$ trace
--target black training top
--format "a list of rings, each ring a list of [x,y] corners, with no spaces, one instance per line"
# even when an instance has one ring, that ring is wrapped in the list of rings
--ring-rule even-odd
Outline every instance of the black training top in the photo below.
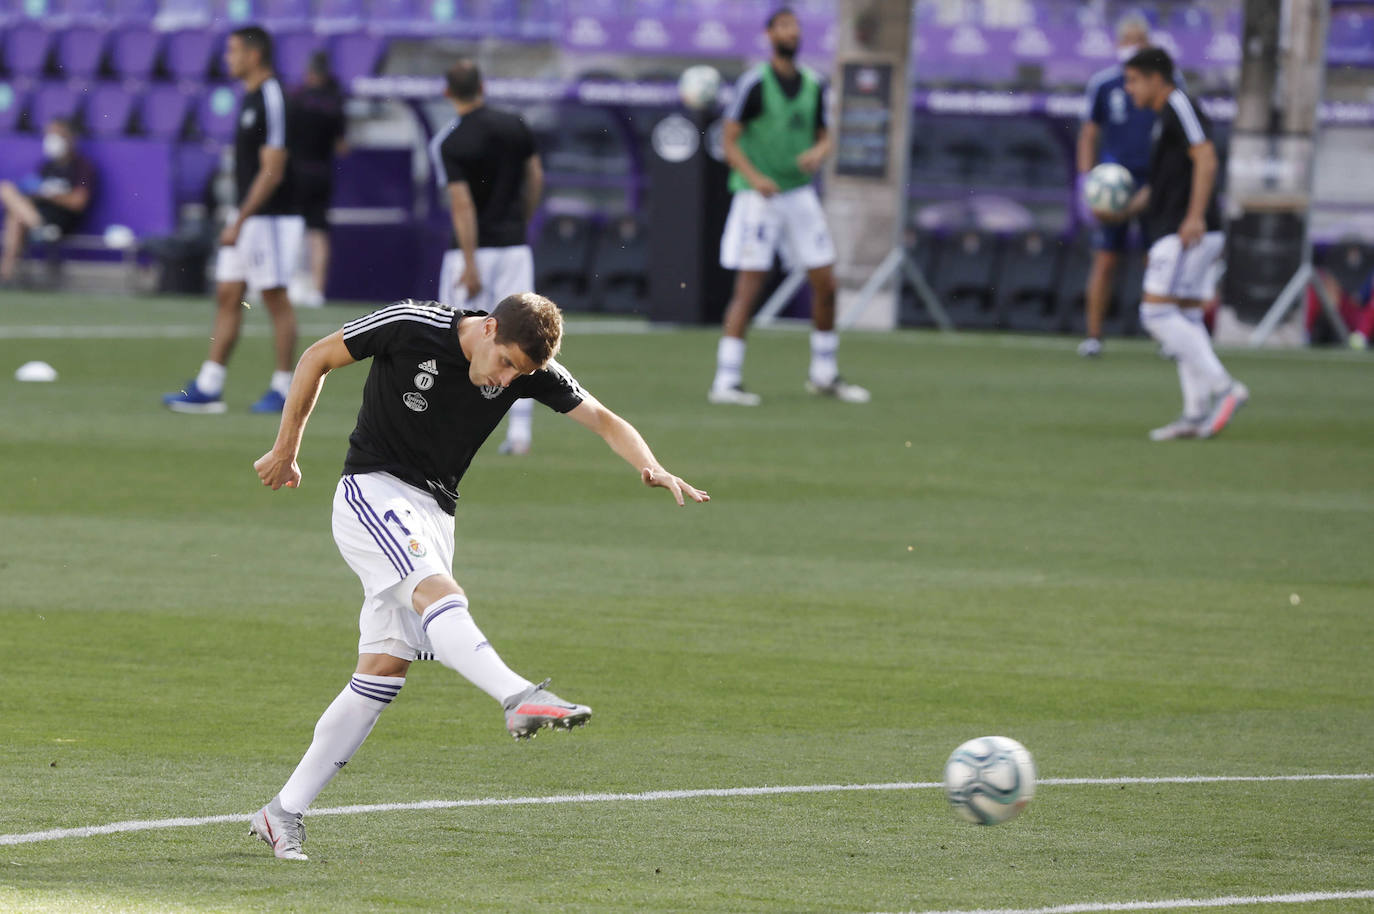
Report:
[[[458,484],[478,450],[517,398],[531,397],[562,413],[570,412],[587,396],[572,375],[555,361],[532,374],[518,377],[508,388],[477,386],[469,380],[469,360],[461,350],[457,329],[460,318],[487,315],[481,311],[456,311],[436,302],[407,299],[346,323],[343,328],[344,343],[355,359],[373,358],[355,428],[350,436],[344,474],[386,472],[430,493],[447,513],[455,513]]]
[[[290,115],[293,121],[290,142],[290,158],[292,165],[300,171],[331,173],[337,142],[345,136],[347,123],[344,111],[344,97],[336,85],[329,84],[325,86],[300,88],[291,98]]]
[[[260,169],[260,152],[263,147],[287,148],[288,112],[280,84],[275,77],[270,77],[257,88],[244,96],[240,106],[234,142],[236,190],[236,201],[241,205]],[[288,164],[285,176],[270,197],[253,215],[282,215],[296,212],[293,198],[291,170]]]
[[[1193,146],[1212,139],[1213,134],[1210,120],[1185,92],[1175,87],[1157,118],[1153,128],[1149,178],[1150,193],[1148,205],[1144,215],[1144,225],[1151,241],[1177,232],[1187,213],[1193,178],[1193,162],[1189,154]],[[1215,183],[1204,216],[1207,231],[1219,231],[1222,225],[1217,200]]]
[[[526,163],[536,152],[533,134],[521,117],[513,113],[490,108],[484,105],[456,119],[431,141],[436,175],[442,192],[451,183],[466,182],[475,205],[479,248],[506,247],[526,244],[525,185]]]

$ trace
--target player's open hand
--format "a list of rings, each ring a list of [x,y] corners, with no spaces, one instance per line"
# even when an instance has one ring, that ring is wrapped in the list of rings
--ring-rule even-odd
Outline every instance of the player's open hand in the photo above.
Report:
[[[272,450],[254,462],[254,467],[263,484],[275,491],[283,486],[293,488],[299,487],[302,475],[294,457],[285,457]]]
[[[458,285],[465,293],[469,300],[473,299],[482,291],[482,284],[479,272],[474,268],[465,268],[463,274],[459,280]]]
[[[710,502],[709,494],[692,486],[685,481],[660,467],[644,467],[641,471],[641,477],[645,484],[651,487],[660,487],[670,490],[679,506],[684,506],[687,498],[697,503]]]

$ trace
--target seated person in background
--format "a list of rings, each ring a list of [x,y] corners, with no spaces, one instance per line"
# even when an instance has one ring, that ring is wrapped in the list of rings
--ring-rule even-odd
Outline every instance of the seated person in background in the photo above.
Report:
[[[1339,310],[1342,319],[1351,332],[1347,342],[1352,349],[1368,349],[1370,337],[1374,335],[1374,273],[1366,278],[1360,290],[1345,289],[1333,274],[1322,268],[1316,268],[1316,279],[1323,284],[1328,294]],[[1323,317],[1324,310],[1315,290],[1309,286],[1306,292],[1306,305],[1304,319],[1304,334],[1307,341],[1311,342],[1318,321]]]
[[[0,281],[13,280],[28,232],[43,229],[42,236],[51,241],[77,228],[90,205],[95,187],[95,170],[90,160],[77,151],[72,124],[65,119],[54,119],[46,125],[43,141],[43,159],[37,174],[24,179],[17,185],[8,181],[0,182],[0,204],[4,208],[3,252],[0,256]]]

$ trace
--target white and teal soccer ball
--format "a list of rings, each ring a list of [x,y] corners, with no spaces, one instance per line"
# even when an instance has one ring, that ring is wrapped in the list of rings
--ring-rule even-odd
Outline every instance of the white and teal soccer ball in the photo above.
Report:
[[[1118,213],[1125,209],[1135,189],[1134,180],[1127,168],[1115,163],[1103,163],[1093,168],[1088,174],[1083,187],[1084,200],[1090,210],[1097,212]]]
[[[714,103],[721,87],[721,77],[719,71],[709,65],[702,64],[689,67],[681,74],[678,84],[679,96],[684,105],[693,110],[708,110]]]
[[[958,747],[946,763],[944,780],[946,795],[954,810],[962,817],[976,824],[993,825],[1008,821],[1018,815],[1030,802],[1034,795],[1036,775],[1032,757],[1023,745],[1009,737],[987,736],[967,741]]]

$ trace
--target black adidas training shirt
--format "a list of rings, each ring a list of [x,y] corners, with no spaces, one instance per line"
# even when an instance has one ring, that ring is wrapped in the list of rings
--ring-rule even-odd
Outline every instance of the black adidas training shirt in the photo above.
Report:
[[[403,300],[343,325],[344,344],[355,359],[373,358],[355,428],[350,436],[343,474],[386,472],[430,493],[448,514],[455,513],[459,483],[476,453],[517,398],[530,397],[563,414],[575,409],[587,396],[573,376],[555,360],[532,374],[519,377],[507,389],[472,385],[468,374],[470,362],[461,350],[457,329],[461,317],[486,316],[486,312],[452,309],[433,301]]]

